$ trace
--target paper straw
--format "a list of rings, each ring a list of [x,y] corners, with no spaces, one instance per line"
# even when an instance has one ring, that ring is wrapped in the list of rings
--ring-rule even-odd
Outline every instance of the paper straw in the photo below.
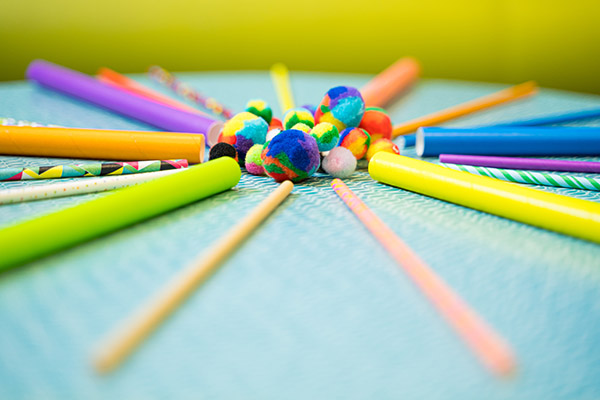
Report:
[[[140,161],[118,162],[100,162],[87,164],[40,166],[24,168],[6,168],[0,169],[0,181],[36,180],[41,179],[54,179],[84,177],[94,177],[112,175],[123,175],[136,174],[183,168],[188,168],[188,161],[184,159],[182,160],[162,160]]]
[[[537,90],[536,82],[526,82],[521,84],[454,106],[405,122],[394,127],[392,136],[395,137],[416,131],[419,127],[432,126],[478,111],[527,96],[535,94]]]
[[[441,165],[455,170],[467,172],[477,175],[485,176],[511,182],[566,188],[600,191],[600,179],[548,173],[532,172],[515,169],[504,169],[490,168],[474,166],[443,163]]]
[[[180,272],[139,310],[125,321],[123,325],[110,334],[101,344],[98,351],[93,360],[93,364],[98,372],[105,373],[115,369],[129,355],[172,313],[204,282],[218,269],[221,265],[258,226],[279,206],[292,190],[294,186],[290,181],[285,181],[256,207],[250,214],[237,224],[210,249],[208,253],[200,256],[187,267]]]
[[[158,66],[152,66],[149,70],[149,76],[156,81],[168,87],[180,96],[204,107],[216,115],[229,119],[234,115],[232,111],[217,101],[216,99],[204,96],[194,89],[189,85],[182,82],[176,78],[169,72],[163,68]]]
[[[282,114],[294,108],[295,104],[292,92],[288,70],[284,63],[276,63],[271,68],[270,72],[272,81],[276,91]]]
[[[600,155],[600,127],[500,127],[478,128],[446,128],[428,127],[417,130],[416,153],[420,156],[437,156],[444,153],[451,154],[496,155],[502,156],[519,155],[570,155],[575,156],[582,155]]]
[[[423,161],[379,151],[369,162],[369,172],[372,178],[380,182],[499,216],[590,241],[600,243],[600,203],[578,199],[546,192],[503,181],[454,170]]]
[[[0,272],[35,259],[103,235],[232,188],[239,182],[241,171],[237,162],[230,157],[223,157],[185,170],[171,173],[167,176],[139,185],[119,190],[105,196],[65,209],[54,212],[10,226],[0,230],[0,242],[3,248],[0,260]]]
[[[555,171],[577,172],[600,173],[600,162],[545,159],[529,158],[507,157],[468,155],[440,154],[439,157],[440,162],[446,163],[490,167],[516,169]]]
[[[16,120],[12,118],[2,117],[0,117],[0,125],[7,126],[20,126],[43,127],[61,127],[57,125],[43,124],[42,124],[35,122],[23,120]]]
[[[376,76],[370,81],[360,90],[366,106],[379,107],[384,107],[397,96],[413,84],[417,79],[420,72],[420,66],[417,60],[411,57],[406,57],[400,59]]]
[[[43,127],[11,126],[0,126],[0,154],[10,155],[76,158],[102,160],[128,160],[186,159],[191,163],[201,163],[204,158],[204,136],[180,133],[82,129]]]
[[[207,134],[221,130],[223,123],[204,116],[179,110],[133,95],[111,86],[104,84],[96,79],[81,73],[41,60],[35,60],[29,66],[26,73],[28,79],[33,80],[44,86],[87,101],[129,117],[134,118],[168,131]]]
[[[465,302],[386,225],[339,179],[334,179],[331,184],[336,193],[390,254],[436,309],[450,324],[486,367],[498,375],[507,375],[515,369],[515,359],[512,352],[506,344],[477,314],[469,305]]]
[[[0,205],[17,203],[78,195],[108,191],[136,185],[168,175],[172,173],[182,171],[180,169],[162,171],[131,175],[125,175],[92,179],[80,180],[48,184],[40,185],[33,185],[10,189],[0,190]]]
[[[147,87],[136,81],[108,68],[103,67],[98,70],[97,78],[104,83],[111,85],[128,92],[170,107],[197,114],[208,116],[208,114],[202,111],[162,94]]]

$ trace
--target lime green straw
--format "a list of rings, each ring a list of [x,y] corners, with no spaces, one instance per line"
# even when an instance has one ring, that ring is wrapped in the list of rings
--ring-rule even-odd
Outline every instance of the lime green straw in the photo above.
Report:
[[[51,253],[97,237],[229,189],[240,181],[241,171],[236,161],[228,157],[223,157],[141,185],[119,190],[107,196],[19,223],[0,230],[0,272]]]

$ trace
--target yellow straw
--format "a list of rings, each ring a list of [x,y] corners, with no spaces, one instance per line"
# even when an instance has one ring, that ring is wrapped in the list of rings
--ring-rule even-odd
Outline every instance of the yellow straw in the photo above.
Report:
[[[288,69],[283,63],[276,63],[271,68],[271,76],[279,101],[282,113],[284,113],[295,107],[295,105],[292,93]]]

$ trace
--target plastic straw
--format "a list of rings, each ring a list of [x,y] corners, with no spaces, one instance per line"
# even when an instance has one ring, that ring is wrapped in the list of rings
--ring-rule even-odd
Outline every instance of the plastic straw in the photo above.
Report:
[[[447,163],[500,168],[536,170],[555,171],[578,172],[600,173],[600,162],[586,161],[563,160],[513,157],[485,156],[471,155],[448,154],[439,154],[440,162]]]
[[[277,94],[282,114],[295,107],[295,104],[293,96],[287,67],[282,63],[276,63],[271,68],[271,78]]]
[[[411,57],[406,57],[400,59],[376,76],[361,89],[361,93],[366,105],[366,106],[385,107],[389,102],[412,85],[418,78],[420,71],[420,66],[417,60]]]

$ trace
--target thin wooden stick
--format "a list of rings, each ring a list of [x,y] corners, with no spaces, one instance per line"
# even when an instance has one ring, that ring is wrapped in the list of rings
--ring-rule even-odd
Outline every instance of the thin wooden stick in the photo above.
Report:
[[[388,227],[339,179],[334,179],[331,184],[334,190],[350,209],[376,238],[397,262],[422,292],[487,367],[498,375],[508,375],[515,370],[516,362],[511,350],[501,337],[496,333],[431,269]]]
[[[289,110],[295,107],[291,86],[289,78],[289,73],[287,67],[282,63],[276,63],[271,68],[271,78],[277,93],[282,113],[285,113]]]
[[[224,260],[232,254],[244,239],[248,236],[279,206],[292,190],[294,186],[291,181],[285,181],[256,207],[250,214],[234,227],[212,247],[208,254],[199,257],[170,281],[156,296],[152,298],[123,324],[103,341],[98,352],[93,359],[93,364],[97,371],[103,373],[109,372],[119,366],[141,343],[148,336],[181,304],[192,294],[195,289],[209,278],[219,267]]]
[[[536,82],[529,81],[476,99],[432,113],[394,126],[392,135],[394,138],[398,136],[408,134],[415,131],[420,127],[431,126],[478,111],[500,104],[521,98],[522,97],[535,94],[537,90]]]

